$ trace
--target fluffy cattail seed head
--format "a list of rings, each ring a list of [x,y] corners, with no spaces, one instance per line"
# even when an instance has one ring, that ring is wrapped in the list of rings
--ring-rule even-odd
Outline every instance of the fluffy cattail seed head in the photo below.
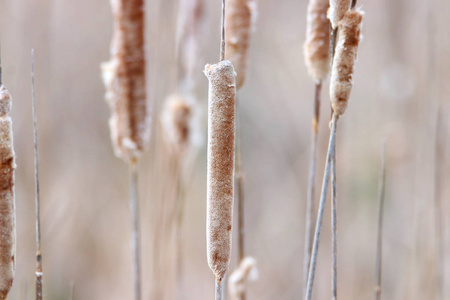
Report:
[[[242,295],[245,291],[248,281],[254,281],[258,278],[258,273],[256,265],[256,260],[252,257],[245,257],[240,263],[238,268],[229,276],[228,283],[228,287],[229,295],[231,300],[240,300]]]
[[[307,18],[307,24],[306,41],[304,45],[305,62],[309,72],[315,81],[323,80],[328,75],[330,62],[330,23],[327,17],[327,12],[329,5],[329,0],[310,0],[308,7]]]
[[[144,151],[148,143],[150,132],[150,116],[146,96],[145,56],[144,49],[144,0],[112,0],[111,4],[114,17],[114,30],[111,48],[111,61],[102,64],[102,70],[103,80],[107,91],[105,97],[111,109],[112,113],[110,120],[111,135],[116,155],[127,161],[134,159]]]
[[[177,155],[183,155],[193,146],[197,146],[200,142],[201,139],[198,126],[198,110],[196,102],[192,96],[175,93],[171,95],[166,99],[161,118],[164,134],[164,139],[172,152]]]
[[[2,86],[0,86],[0,233],[0,299],[6,299],[9,292],[12,286],[15,268],[15,246],[16,240],[15,217],[15,196],[14,192],[15,176],[15,155],[13,145],[12,122],[9,116],[9,112],[11,108],[11,96],[7,90]]]
[[[328,13],[328,18],[330,19],[333,29],[338,27],[338,25],[339,21],[343,19],[345,14],[349,9],[351,4],[351,0],[330,0],[330,7]]]
[[[353,80],[354,68],[357,57],[358,46],[361,38],[361,30],[363,14],[362,10],[352,10],[347,12],[339,24],[339,38],[336,46],[336,50],[331,74],[330,87],[330,96],[333,110],[337,115],[341,115],[345,112],[351,92],[353,84]]]
[[[228,269],[231,256],[231,243],[234,190],[235,126],[236,73],[231,62],[225,60],[213,65],[206,65],[204,72],[209,81],[208,106],[208,149],[207,180],[207,256],[209,266],[216,276],[216,281],[220,283]]]
[[[256,4],[255,0],[228,0],[226,4],[225,29],[226,46],[225,51],[225,55],[227,60],[231,61],[237,74],[237,89],[241,88],[245,81],[247,70],[248,56],[248,52],[252,28],[256,18]]]

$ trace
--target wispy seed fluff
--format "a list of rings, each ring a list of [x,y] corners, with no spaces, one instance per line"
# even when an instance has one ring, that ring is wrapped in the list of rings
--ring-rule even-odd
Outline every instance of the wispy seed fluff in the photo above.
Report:
[[[255,0],[227,0],[226,6],[225,27],[225,56],[227,60],[231,61],[237,74],[237,89],[240,89],[243,85],[246,79],[248,59],[248,52],[251,34],[256,18],[256,4]]]
[[[9,115],[12,104],[12,99],[10,93],[2,86],[0,86],[0,233],[0,299],[6,299],[9,292],[12,286],[15,269],[15,246],[16,240],[15,217],[15,195],[14,191],[15,179],[15,155],[13,145],[12,122]]]
[[[330,19],[333,29],[338,27],[338,23],[343,19],[346,12],[350,9],[351,1],[352,0],[330,0],[330,7],[328,13],[328,18]]]
[[[150,132],[150,116],[146,96],[145,56],[144,49],[144,0],[111,0],[112,9],[114,17],[114,30],[111,48],[111,61],[102,64],[103,78],[106,89],[105,97],[111,109],[112,113],[110,120],[111,135],[116,155],[124,160],[129,161],[139,156],[145,149],[148,143]]]
[[[329,72],[330,58],[330,23],[327,17],[327,12],[329,5],[329,0],[310,0],[307,13],[307,24],[306,41],[304,45],[305,62],[309,72],[312,77],[316,82],[325,79]]]
[[[230,300],[240,300],[242,296],[246,289],[247,284],[249,281],[253,281],[257,279],[258,275],[256,264],[256,260],[252,257],[245,257],[240,263],[238,268],[229,276],[228,283],[228,288]]]
[[[177,155],[184,155],[189,149],[198,145],[201,143],[201,136],[199,130],[198,117],[199,113],[197,104],[193,96],[176,93],[171,95],[166,99],[162,113],[161,119],[164,132],[163,138],[172,152]]]
[[[351,92],[353,84],[353,80],[354,68],[357,57],[358,46],[361,38],[361,30],[363,14],[362,10],[352,10],[347,12],[339,24],[339,37],[336,48],[331,75],[330,86],[330,96],[333,110],[337,115],[341,115],[345,112]]]
[[[216,277],[216,281],[220,283],[228,269],[231,255],[231,244],[233,203],[234,195],[235,119],[236,74],[230,61],[225,60],[213,65],[206,65],[204,72],[209,81],[208,106],[208,127],[207,199],[207,252],[208,264]]]

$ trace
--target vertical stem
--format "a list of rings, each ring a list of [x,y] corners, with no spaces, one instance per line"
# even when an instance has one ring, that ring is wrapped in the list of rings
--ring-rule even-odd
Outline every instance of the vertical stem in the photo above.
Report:
[[[312,121],[311,147],[309,172],[307,196],[306,207],[306,214],[305,235],[304,246],[305,244],[304,252],[303,269],[304,279],[303,294],[305,294],[308,280],[308,276],[314,231],[314,222],[313,218],[314,210],[315,184],[315,175],[316,167],[318,127],[320,114],[320,107],[322,82],[320,80],[315,86],[314,109]]]
[[[215,285],[215,300],[222,300],[223,298],[223,288],[222,281],[218,282],[216,278]]]
[[[32,86],[32,104],[33,116],[34,138],[35,170],[35,195],[36,217],[36,249],[37,247],[36,256],[36,300],[41,300],[43,296],[42,291],[43,286],[42,279],[43,275],[42,270],[41,240],[40,219],[39,177],[38,150],[38,140],[37,125],[36,102],[35,97],[34,62],[34,48],[31,52],[32,66],[31,74]]]
[[[135,159],[131,161],[129,166],[130,170],[130,205],[132,217],[132,241],[133,264],[134,286],[134,300],[141,300],[141,288],[140,265],[140,225],[138,195],[138,183],[137,160]]]
[[[331,217],[332,231],[332,299],[335,300],[337,299],[337,193],[336,160],[336,143],[334,146],[331,163],[331,167],[332,171],[331,174],[332,188],[331,192],[332,198],[332,204],[331,202],[332,207],[331,211],[332,211]]]
[[[222,6],[221,25],[221,38],[220,55],[220,61],[224,60],[225,58],[225,0],[222,0]]]
[[[375,298],[377,300],[381,300],[381,291],[382,269],[382,243],[383,215],[385,196],[385,189],[386,167],[386,142],[383,142],[382,147],[382,166],[380,174],[379,183],[379,200],[378,223],[377,248],[376,269],[376,275]]]
[[[177,187],[176,202],[177,200],[176,223],[176,271],[177,293],[177,298],[180,298],[183,293],[183,241],[182,228],[184,213],[185,202],[184,183],[182,173],[182,162],[181,158],[177,158],[177,176],[176,174]]]
[[[307,287],[305,295],[305,300],[309,300],[311,299],[314,280],[315,272],[316,265],[321,232],[323,216],[325,205],[328,187],[330,172],[331,159],[335,143],[336,131],[338,116],[335,114],[333,114],[332,119],[332,129],[330,135],[325,170],[323,180],[318,214],[316,224],[313,246],[312,255],[310,265]]]

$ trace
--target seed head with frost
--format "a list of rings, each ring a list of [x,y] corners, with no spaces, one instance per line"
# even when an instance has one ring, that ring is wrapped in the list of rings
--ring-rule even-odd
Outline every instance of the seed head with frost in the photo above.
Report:
[[[207,256],[209,266],[216,276],[216,281],[220,283],[228,269],[231,255],[231,244],[233,203],[234,195],[235,117],[236,74],[230,61],[225,60],[215,64],[205,66],[204,72],[209,81],[208,106],[208,137],[207,190]]]
[[[16,240],[15,217],[15,195],[14,191],[15,179],[15,155],[13,145],[12,122],[9,113],[11,109],[12,99],[10,93],[2,86],[0,86],[0,233],[0,299],[6,299],[9,292],[12,286],[15,269],[15,246]]]
[[[248,52],[251,34],[256,18],[256,0],[228,0],[226,3],[225,32],[225,55],[227,60],[231,61],[237,74],[237,89],[241,88],[246,78],[248,59]]]
[[[353,84],[353,77],[355,64],[357,57],[358,46],[361,38],[361,30],[363,14],[362,10],[351,10],[346,13],[344,17],[340,22],[338,27],[339,33],[339,38],[336,46],[336,50],[331,74],[330,87],[330,95],[333,111],[338,115],[342,115],[346,110],[350,96]]]
[[[145,149],[148,143],[150,132],[150,116],[146,96],[146,84],[144,42],[144,0],[111,0],[112,9],[114,17],[114,30],[111,48],[111,57],[110,61],[102,64],[102,75],[106,90],[105,97],[111,109],[112,115],[110,119],[111,135],[116,155],[127,161],[131,160],[139,156]]]
[[[305,62],[310,74],[315,81],[323,80],[328,75],[330,62],[330,23],[327,17],[327,12],[329,5],[329,0],[310,0],[308,7],[307,18],[307,24],[306,41],[304,45]]]
[[[333,29],[338,27],[338,23],[343,19],[345,14],[349,9],[351,4],[351,0],[330,0],[330,7],[328,13],[328,17],[330,20]]]
[[[229,276],[228,283],[228,287],[229,295],[231,300],[240,300],[242,296],[246,289],[247,283],[250,281],[254,281],[258,278],[258,273],[256,264],[256,260],[252,257],[245,257],[240,263],[238,268]]]

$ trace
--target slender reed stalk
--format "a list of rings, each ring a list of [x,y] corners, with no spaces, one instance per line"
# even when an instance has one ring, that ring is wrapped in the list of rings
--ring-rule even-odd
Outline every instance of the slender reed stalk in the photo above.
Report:
[[[39,180],[38,148],[37,116],[36,109],[35,88],[34,65],[34,48],[31,52],[32,60],[32,70],[31,74],[32,84],[32,102],[33,114],[34,136],[34,143],[35,165],[35,192],[36,198],[35,202],[36,208],[36,249],[37,247],[36,256],[36,300],[39,300],[43,298],[43,283],[42,260],[41,246],[40,205]]]
[[[318,213],[316,224],[313,246],[310,264],[307,287],[305,294],[305,300],[310,300],[312,296],[312,292],[315,274],[315,270],[316,266],[321,232],[322,226],[323,215],[325,206],[328,187],[329,180],[330,176],[331,162],[334,149],[335,145],[336,129],[339,116],[337,114],[333,114],[332,119],[332,124],[327,154],[325,169],[323,180]]]
[[[332,185],[331,194],[332,199],[331,206],[331,214],[332,236],[332,280],[332,285],[331,283],[332,291],[332,299],[335,300],[337,299],[337,193],[336,160],[336,145],[335,143],[332,155],[331,164],[331,187]]]
[[[12,124],[10,113],[12,105],[12,98],[10,92],[2,85],[1,70],[1,57],[0,60],[0,233],[0,299],[6,299],[11,289],[13,283],[15,270],[16,237],[15,210],[15,167],[16,169]]]
[[[140,268],[141,264],[140,249],[140,214],[138,196],[138,181],[137,160],[132,160],[129,165],[130,171],[130,205],[132,217],[132,240],[133,264],[134,292],[135,298],[133,299],[140,300],[141,298],[141,272]]]
[[[221,24],[221,36],[220,55],[220,61],[223,61],[225,58],[226,45],[225,40],[225,16],[226,10],[225,12],[226,4],[225,6],[226,0],[222,0],[222,5]]]
[[[220,300],[224,299],[223,294],[223,283],[221,281],[217,281],[216,279],[215,286],[215,300]]]
[[[240,263],[245,257],[245,233],[244,212],[245,208],[244,195],[243,183],[242,162],[242,142],[238,133],[240,131],[240,127],[239,114],[237,109],[237,118],[236,139],[237,139],[236,144],[236,186],[237,192],[238,214],[238,259]]]
[[[377,245],[376,268],[376,274],[375,297],[376,300],[381,300],[381,294],[382,288],[381,290],[382,272],[382,239],[383,219],[384,213],[385,191],[386,167],[386,142],[384,141],[382,145],[382,166],[380,174],[379,183],[379,190],[378,194],[379,198],[378,223]]]

